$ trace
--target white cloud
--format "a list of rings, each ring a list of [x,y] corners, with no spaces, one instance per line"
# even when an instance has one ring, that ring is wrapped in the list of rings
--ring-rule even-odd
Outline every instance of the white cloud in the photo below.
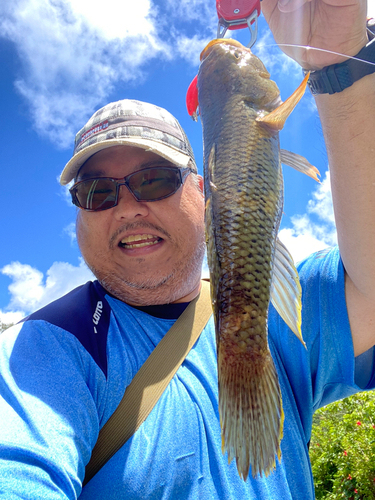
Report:
[[[196,65],[199,55],[208,37],[215,36],[212,26],[216,27],[214,2],[211,6],[204,0],[182,0],[178,2],[167,0],[161,5],[152,0],[108,0],[104,2],[93,2],[89,0],[14,0],[0,3],[0,36],[14,42],[20,61],[19,72],[15,85],[28,104],[34,128],[41,137],[46,137],[59,147],[70,147],[76,132],[96,109],[106,103],[108,96],[118,82],[139,83],[147,76],[150,60],[154,58],[169,60],[178,57]],[[191,36],[186,35],[186,24],[189,23],[189,32],[198,33]]]
[[[373,18],[375,18],[375,0],[368,0],[367,5],[367,13],[368,17]]]
[[[190,37],[183,35],[179,35],[181,36],[176,36],[176,48],[179,55],[184,59],[194,66],[199,67],[200,59],[200,54],[202,51],[212,38],[213,37],[207,37],[203,38],[197,35]]]
[[[65,227],[64,226],[63,233],[64,233],[68,236],[72,245],[77,241],[76,230],[76,223],[74,222],[72,222]]]
[[[94,278],[92,273],[81,258],[79,265],[75,266],[65,262],[54,262],[47,272],[45,278],[42,272],[30,265],[14,262],[3,267],[0,272],[9,277],[12,281],[8,288],[11,298],[9,303],[5,310],[0,310],[0,321],[7,323],[13,322],[38,309],[67,293],[74,288]]]
[[[314,213],[323,221],[334,227],[335,222],[333,209],[333,205],[331,192],[330,177],[330,173],[331,172],[327,171],[325,177],[322,182],[318,185],[317,189],[313,192],[312,199],[308,201],[307,211],[310,213]]]
[[[74,180],[73,180],[69,183],[67,185],[61,186],[60,183],[60,175],[56,177],[56,180],[59,185],[60,191],[59,190],[59,195],[66,203],[69,207],[72,207],[72,198],[70,193],[69,190],[73,185],[74,184]]]
[[[91,28],[98,31],[102,38],[109,40],[121,39],[125,36],[137,36],[140,34],[150,34],[154,32],[153,22],[151,18],[151,4],[149,0],[126,1],[122,0],[106,0],[105,6],[100,2],[94,2],[91,0],[70,1],[73,14],[86,21]]]
[[[197,67],[199,54],[208,40],[216,36],[217,18],[215,4],[202,0],[165,0],[156,4],[155,0],[108,0],[104,3],[87,0],[14,0],[0,3],[0,36],[14,42],[20,62],[18,75],[15,85],[28,104],[30,111],[30,118],[37,133],[61,147],[71,147],[74,135],[96,109],[106,103],[109,94],[119,82],[134,84],[145,80],[152,59],[167,60],[182,59]],[[287,72],[300,80],[300,67],[278,49],[270,33],[267,29],[264,36],[258,39],[255,49],[273,76]]]
[[[70,146],[78,124],[82,124],[105,99],[117,81],[138,81],[143,77],[142,68],[153,57],[169,58],[170,54],[166,43],[157,36],[155,19],[158,13],[149,0],[108,0],[104,3],[81,0],[16,0],[11,2],[2,2],[0,6],[0,35],[15,43],[21,63],[22,73],[16,82],[16,87],[29,104],[34,125],[39,134],[48,138],[61,147]]]
[[[210,26],[215,26],[215,34],[216,36],[217,16],[214,2],[210,2],[206,0],[167,0],[166,3],[168,8],[168,12],[171,17],[176,17],[184,22],[193,21],[200,24],[209,29]]]
[[[25,317],[24,313],[19,311],[9,312],[5,312],[0,309],[0,332],[8,325],[14,324],[17,323]]]
[[[279,234],[280,239],[290,251],[296,263],[314,252],[333,245],[337,244],[337,239],[330,186],[330,176],[328,171],[323,181],[313,193],[312,198],[308,203],[307,208],[307,213],[291,217],[292,227],[282,229]],[[314,215],[318,221],[314,221]]]

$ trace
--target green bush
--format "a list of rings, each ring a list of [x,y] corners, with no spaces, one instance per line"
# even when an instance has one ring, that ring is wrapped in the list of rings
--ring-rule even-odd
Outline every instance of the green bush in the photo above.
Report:
[[[371,500],[375,499],[375,393],[371,391],[354,395],[350,397],[332,404],[317,411],[314,416],[312,436],[310,447],[310,456],[315,484],[316,499],[334,500],[338,499]]]
[[[3,323],[0,319],[0,333],[1,333],[8,328],[12,326],[13,326],[14,323],[8,323],[10,324]]]

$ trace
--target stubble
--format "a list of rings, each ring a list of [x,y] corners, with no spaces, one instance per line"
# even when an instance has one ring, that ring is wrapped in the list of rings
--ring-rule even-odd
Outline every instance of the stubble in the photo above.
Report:
[[[86,263],[103,287],[112,295],[122,301],[134,305],[154,305],[172,303],[189,294],[197,285],[200,279],[205,246],[203,230],[201,238],[192,253],[183,252],[178,242],[174,240],[170,234],[158,225],[143,221],[142,222],[125,224],[118,228],[109,241],[110,250],[114,250],[119,236],[124,232],[136,229],[155,230],[173,244],[176,250],[182,257],[175,265],[168,274],[160,275],[157,271],[151,275],[140,272],[138,278],[129,279],[124,273],[118,274],[114,271],[99,269],[87,262]],[[146,259],[141,258],[137,260],[139,268]]]

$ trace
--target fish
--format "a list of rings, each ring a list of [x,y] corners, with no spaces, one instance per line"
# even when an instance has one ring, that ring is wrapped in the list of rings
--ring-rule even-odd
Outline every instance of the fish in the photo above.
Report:
[[[227,451],[229,464],[235,458],[239,476],[246,480],[251,469],[252,476],[268,476],[276,465],[276,457],[280,459],[284,417],[281,392],[276,368],[269,349],[267,321],[270,300],[286,323],[304,345],[301,330],[301,289],[297,271],[290,253],[277,237],[283,210],[283,179],[281,163],[289,165],[319,182],[319,171],[301,156],[280,149],[279,132],[305,91],[308,75],[290,98],[282,103],[279,89],[260,59],[237,41],[229,39],[217,39],[210,42],[202,52],[197,81],[198,108],[203,130],[205,210],[207,257],[210,272],[211,294],[217,346],[219,398],[219,410],[223,453]]]

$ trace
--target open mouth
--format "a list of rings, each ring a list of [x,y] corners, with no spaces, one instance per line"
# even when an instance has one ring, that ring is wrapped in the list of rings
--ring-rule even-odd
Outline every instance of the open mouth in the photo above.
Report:
[[[127,249],[142,248],[142,247],[151,246],[163,241],[163,239],[154,235],[146,234],[141,234],[137,235],[131,235],[124,238],[118,243],[121,248]]]

